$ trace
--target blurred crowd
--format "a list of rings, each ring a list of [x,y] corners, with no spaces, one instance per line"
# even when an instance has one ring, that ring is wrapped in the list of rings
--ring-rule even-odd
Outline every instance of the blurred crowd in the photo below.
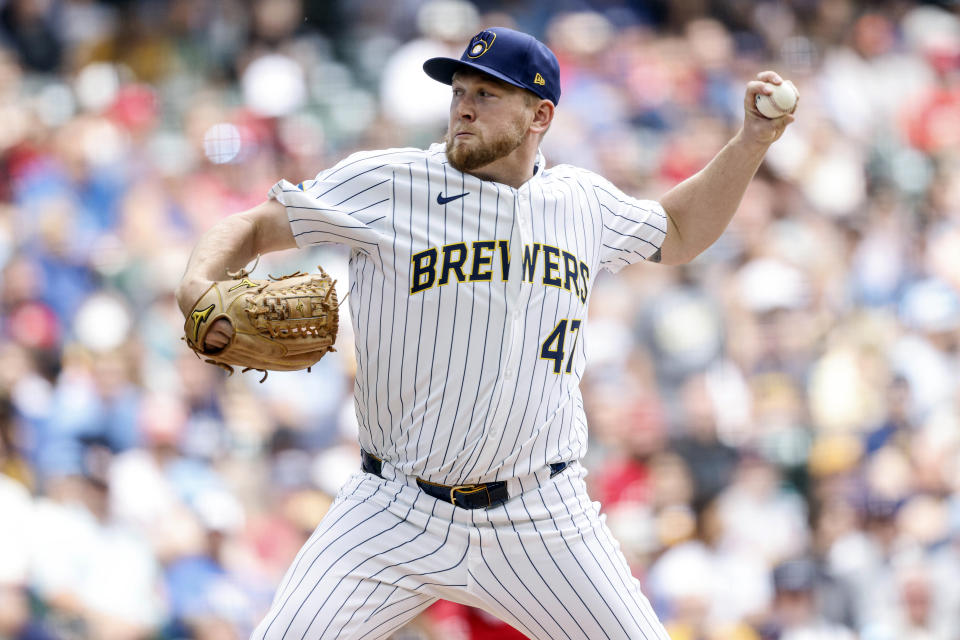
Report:
[[[359,461],[352,399],[353,351],[349,323],[343,323],[338,350],[308,372],[233,375],[201,362],[181,343],[182,320],[172,295],[195,239],[217,219],[261,202],[274,180],[301,181],[357,149],[429,144],[444,132],[449,89],[426,78],[419,65],[433,55],[454,55],[482,26],[513,26],[543,38],[560,57],[564,94],[543,150],[549,164],[570,163],[596,170],[632,195],[653,199],[704,165],[740,126],[745,82],[767,67],[794,81],[801,95],[797,120],[772,149],[725,236],[688,267],[639,266],[598,278],[593,290],[583,393],[591,428],[588,481],[646,594],[676,640],[960,640],[960,3],[901,0],[490,0],[2,0],[0,12],[0,638],[18,640],[244,639],[264,613],[282,573]],[[481,612],[440,602],[394,638],[463,640],[521,637]],[[318,263],[346,284],[346,252],[326,249],[266,256],[257,271],[309,270]]]

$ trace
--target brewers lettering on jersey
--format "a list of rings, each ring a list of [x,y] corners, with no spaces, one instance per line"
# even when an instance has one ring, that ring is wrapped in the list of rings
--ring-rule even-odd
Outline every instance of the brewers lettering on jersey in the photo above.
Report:
[[[449,126],[444,141],[425,149],[393,149],[356,153],[299,185],[280,179],[263,205],[220,221],[198,241],[176,295],[184,313],[211,281],[266,251],[336,242],[350,247],[350,313],[356,337],[355,399],[362,453],[359,468],[289,567],[269,611],[251,636],[256,639],[385,638],[439,598],[482,608],[533,639],[668,639],[585,486],[581,460],[588,444],[588,425],[578,384],[584,371],[587,312],[595,274],[644,261],[686,263],[713,243],[727,225],[767,149],[794,117],[767,120],[755,110],[755,97],[782,79],[768,70],[746,84],[743,127],[707,166],[654,201],[635,199],[592,171],[566,165],[550,166],[538,149],[560,98],[560,71],[554,54],[532,36],[495,27],[474,36],[460,59],[434,58],[423,64],[426,74],[452,86]],[[216,320],[207,334],[207,347],[222,347],[231,337],[229,322]]]

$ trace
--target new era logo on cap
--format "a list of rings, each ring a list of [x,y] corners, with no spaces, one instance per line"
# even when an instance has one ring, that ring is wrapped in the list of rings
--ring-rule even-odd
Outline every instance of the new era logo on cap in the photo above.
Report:
[[[540,97],[557,104],[560,96],[559,64],[553,52],[537,39],[527,34],[501,27],[494,27],[480,32],[472,38],[459,60],[445,57],[428,59],[423,65],[424,71],[435,80],[451,85],[454,72],[464,68],[475,69],[511,84],[528,90]]]

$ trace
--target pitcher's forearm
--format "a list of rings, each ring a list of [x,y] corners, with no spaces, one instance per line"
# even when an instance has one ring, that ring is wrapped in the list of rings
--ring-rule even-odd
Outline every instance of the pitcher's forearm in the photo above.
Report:
[[[255,225],[242,215],[234,215],[219,221],[201,236],[190,256],[186,269],[176,292],[177,300],[182,312],[186,315],[196,300],[209,286],[212,281],[226,279],[228,271],[237,271],[256,257],[255,236]]]
[[[737,135],[699,172],[673,188],[661,198],[660,202],[667,215],[667,232],[660,251],[661,261],[666,264],[683,264],[689,262],[716,241],[730,222],[750,182],[758,169],[769,146],[781,137],[786,127],[795,120],[792,112],[772,119],[761,114],[756,105],[758,97],[770,95],[784,81],[777,73],[768,70],[758,73],[755,79],[748,82],[744,98],[744,122]]]
[[[256,257],[255,238],[255,225],[242,215],[234,215],[220,221],[201,236],[191,255],[186,268],[184,279],[188,278],[210,280],[220,280],[225,278],[228,271],[237,271]]]
[[[706,249],[717,240],[729,223],[738,207],[747,187],[761,164],[768,145],[748,142],[739,134],[732,139],[704,169],[676,186],[663,196],[661,203],[670,218],[678,237],[682,239],[681,262],[688,261]]]
[[[190,257],[183,277],[176,291],[176,299],[185,316],[199,297],[203,294],[213,281],[226,279],[228,271],[237,271],[259,255],[297,247],[287,218],[285,206],[272,198],[249,210],[224,218],[201,236]]]

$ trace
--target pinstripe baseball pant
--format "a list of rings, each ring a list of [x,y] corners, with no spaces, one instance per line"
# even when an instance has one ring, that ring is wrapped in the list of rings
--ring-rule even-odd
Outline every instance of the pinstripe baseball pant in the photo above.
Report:
[[[330,510],[299,553],[278,588],[271,610],[251,636],[252,640],[384,639],[439,598],[481,608],[533,638],[548,640],[599,639],[670,640],[627,565],[597,508],[587,497],[582,466],[575,463],[552,479],[547,468],[525,479],[525,492],[491,509],[465,510],[431,497],[404,478],[386,479],[367,473],[356,473],[340,492]]]

